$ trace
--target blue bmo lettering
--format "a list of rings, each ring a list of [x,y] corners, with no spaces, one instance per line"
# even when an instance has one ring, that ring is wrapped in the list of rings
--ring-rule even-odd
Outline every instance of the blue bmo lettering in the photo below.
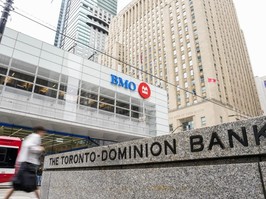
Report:
[[[111,73],[111,84],[112,84],[122,87],[126,89],[128,89],[132,91],[135,91],[136,89],[136,84],[133,82],[127,81],[129,80],[124,80],[123,78],[119,77],[115,76],[117,75],[112,75]]]

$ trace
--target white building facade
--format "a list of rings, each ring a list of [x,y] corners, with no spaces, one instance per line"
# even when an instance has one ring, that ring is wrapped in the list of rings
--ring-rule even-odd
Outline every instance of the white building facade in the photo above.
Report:
[[[162,89],[149,85],[131,77],[78,56],[41,41],[7,28],[0,45],[0,122],[33,127],[31,126],[42,125],[48,129],[63,132],[88,136],[92,138],[109,140],[114,141],[123,141],[146,137],[150,137],[169,133],[168,120],[167,93]]]

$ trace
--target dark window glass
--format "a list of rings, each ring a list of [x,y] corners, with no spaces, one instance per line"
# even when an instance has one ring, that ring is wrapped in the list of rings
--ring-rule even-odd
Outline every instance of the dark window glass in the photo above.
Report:
[[[0,162],[4,162],[5,161],[7,149],[2,147],[0,149]]]
[[[114,107],[110,105],[104,103],[100,103],[99,105],[99,109],[111,112],[114,112]]]
[[[132,105],[131,108],[131,110],[135,111],[139,111],[139,107],[137,106]]]
[[[0,167],[3,168],[13,168],[15,167],[15,163],[18,151],[18,149],[16,148],[12,148],[0,147]]]
[[[34,76],[32,75],[30,75],[19,72],[12,70],[9,71],[9,76],[12,77],[23,80],[30,82],[33,82],[34,80]]]
[[[59,95],[58,98],[62,100],[65,100],[65,92],[59,91]]]
[[[12,87],[28,91],[32,91],[33,85],[33,84],[21,81],[11,78],[7,78],[7,82],[6,85]]]
[[[1,76],[0,77],[0,85],[3,85],[5,81],[5,77]]]
[[[90,93],[83,90],[81,90],[81,96],[83,97],[92,99],[97,100],[98,99],[98,95],[96,94]]]
[[[36,83],[37,84],[44,86],[51,87],[49,88],[57,89],[58,85],[57,83],[47,80],[39,78],[37,78]]]
[[[129,110],[124,109],[117,107],[116,109],[116,113],[119,114],[127,116],[129,116]]]
[[[137,112],[133,112],[132,110],[131,115],[131,117],[135,118],[139,118],[139,113]]]
[[[188,122],[183,122],[182,125],[183,131],[190,130],[194,128],[193,125],[193,121],[186,121]]]
[[[7,69],[0,66],[0,74],[2,74],[6,75],[7,71]]]
[[[170,124],[169,126],[169,130],[171,133],[174,129],[173,128],[173,124]]]
[[[116,102],[116,106],[118,106],[124,108],[129,109],[129,104],[123,102],[117,101]]]
[[[94,107],[92,108],[97,108],[97,101],[94,100],[81,97],[80,100],[80,104],[85,106]]]
[[[51,97],[56,98],[57,92],[57,91],[51,89],[46,87],[38,86],[36,84],[34,92],[39,94]]]
[[[114,100],[112,99],[101,96],[100,95],[100,100],[101,102],[109,104],[114,105]]]
[[[88,8],[88,5],[84,4],[83,3],[83,7]]]
[[[58,88],[62,91],[66,92],[67,90],[67,86],[63,84],[60,84],[60,88]]]

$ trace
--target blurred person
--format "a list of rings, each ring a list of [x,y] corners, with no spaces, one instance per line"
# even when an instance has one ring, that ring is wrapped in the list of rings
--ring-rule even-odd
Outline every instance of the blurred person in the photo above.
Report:
[[[40,163],[40,166],[39,164],[36,174],[37,172],[37,186],[41,186],[42,175],[43,169],[44,160],[45,154],[42,152],[39,159]]]
[[[33,133],[27,136],[24,141],[23,140],[22,146],[17,158],[16,163],[17,171],[12,182],[13,188],[9,189],[4,199],[8,199],[12,195],[15,190],[19,190],[23,191],[30,192],[34,191],[37,198],[39,199],[40,195],[39,191],[37,187],[36,174],[38,166],[39,168],[40,163],[39,158],[43,151],[44,153],[44,147],[41,146],[41,138],[45,135],[46,131],[44,127],[40,126],[38,126],[33,128]]]

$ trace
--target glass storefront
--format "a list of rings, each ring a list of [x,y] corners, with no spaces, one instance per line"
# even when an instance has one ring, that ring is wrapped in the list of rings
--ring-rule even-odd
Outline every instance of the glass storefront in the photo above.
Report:
[[[70,151],[87,148],[95,147],[101,145],[109,145],[114,143],[116,142],[105,140],[93,139],[89,137],[71,134],[60,132],[53,132],[48,130],[48,131],[42,139],[42,145],[44,146],[46,155],[49,154],[59,153],[63,152]],[[21,138],[22,140],[27,136],[32,133],[32,132],[31,128],[18,126],[9,124],[0,124],[0,136],[8,136]]]

